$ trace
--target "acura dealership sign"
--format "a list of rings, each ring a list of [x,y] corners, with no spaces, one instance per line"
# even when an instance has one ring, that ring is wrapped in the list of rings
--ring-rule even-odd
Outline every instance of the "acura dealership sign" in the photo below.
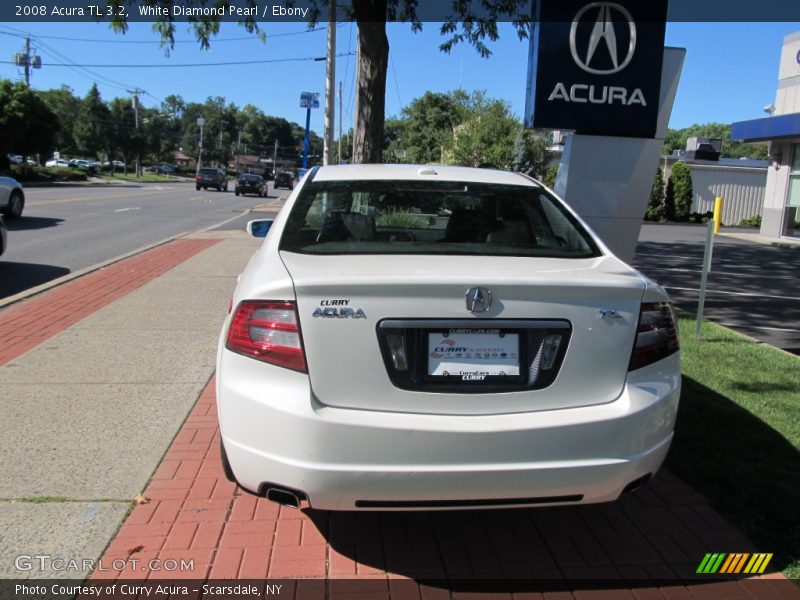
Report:
[[[532,31],[526,116],[526,125],[530,127],[574,130],[581,134],[651,138],[655,135],[663,55],[667,0],[619,0],[612,2],[588,2],[584,0],[539,0],[536,4],[534,19],[536,23]]]

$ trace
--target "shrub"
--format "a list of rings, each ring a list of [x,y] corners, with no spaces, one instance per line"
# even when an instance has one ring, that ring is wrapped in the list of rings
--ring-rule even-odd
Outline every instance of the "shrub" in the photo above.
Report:
[[[645,215],[645,221],[661,221],[664,217],[665,206],[664,203],[665,198],[663,170],[660,166],[657,170],[651,191]]]
[[[667,185],[665,199],[665,209],[664,214],[665,218],[671,221],[681,222],[685,222],[689,220],[693,193],[690,168],[684,162],[677,162],[673,167]]]
[[[761,224],[762,217],[759,215],[754,215],[756,216],[749,217],[741,220],[738,226],[741,227],[745,227],[760,228]]]

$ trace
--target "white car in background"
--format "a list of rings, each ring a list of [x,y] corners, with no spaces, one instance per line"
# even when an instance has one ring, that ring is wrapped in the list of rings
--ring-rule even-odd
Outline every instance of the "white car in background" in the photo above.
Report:
[[[21,217],[25,202],[25,198],[22,185],[15,179],[10,177],[0,177],[0,214],[9,219],[16,219]]]
[[[643,483],[659,469],[672,440],[681,384],[677,330],[666,292],[617,258],[560,199],[538,182],[522,175],[489,170],[401,165],[356,165],[312,168],[290,196],[274,222],[252,221],[247,229],[267,236],[241,275],[219,342],[216,389],[225,475],[245,489],[283,504],[333,510],[450,509],[610,502]]]

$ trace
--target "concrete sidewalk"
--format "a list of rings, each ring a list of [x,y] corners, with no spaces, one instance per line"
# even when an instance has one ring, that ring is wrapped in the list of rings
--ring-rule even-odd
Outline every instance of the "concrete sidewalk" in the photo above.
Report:
[[[189,236],[122,261],[0,311],[0,340],[9,340],[0,349],[0,479],[0,578],[87,577],[93,572],[91,563],[70,570],[19,568],[19,555],[45,554],[54,559],[124,561],[125,570],[94,571],[95,577],[144,579],[168,575],[140,567],[150,559],[191,561],[191,567],[168,576],[194,578],[326,578],[347,580],[353,586],[340,597],[449,598],[457,581],[481,581],[489,598],[545,598],[560,590],[565,598],[724,597],[800,598],[795,585],[774,572],[757,579],[690,580],[706,552],[761,552],[710,507],[707,499],[665,470],[646,487],[612,504],[579,507],[437,513],[331,513],[288,509],[241,492],[225,480],[220,467],[213,376],[217,338],[239,272],[261,243],[239,231],[218,231]]]
[[[45,553],[55,557],[98,558],[128,512],[136,495],[144,489],[172,440],[213,373],[217,338],[238,274],[260,242],[236,231],[223,236],[211,234],[205,239],[180,239],[110,266],[0,311],[0,421],[4,424],[0,438],[0,541],[0,577],[85,576],[89,570],[58,572],[52,570],[17,572],[13,561],[20,554]]]

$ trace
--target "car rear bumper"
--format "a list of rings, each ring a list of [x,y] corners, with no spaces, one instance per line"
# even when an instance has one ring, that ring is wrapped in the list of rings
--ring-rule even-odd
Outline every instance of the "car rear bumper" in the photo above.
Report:
[[[217,382],[222,439],[235,476],[244,489],[264,493],[266,483],[305,492],[312,507],[327,510],[463,508],[587,503],[613,501],[633,482],[656,472],[664,460],[671,442],[680,391],[679,358],[677,354],[631,373],[620,397],[607,404],[557,410],[477,416],[427,415],[342,409],[325,406],[313,397],[306,375],[258,363],[256,371],[270,370],[270,379],[254,374],[252,360],[223,350]]]

